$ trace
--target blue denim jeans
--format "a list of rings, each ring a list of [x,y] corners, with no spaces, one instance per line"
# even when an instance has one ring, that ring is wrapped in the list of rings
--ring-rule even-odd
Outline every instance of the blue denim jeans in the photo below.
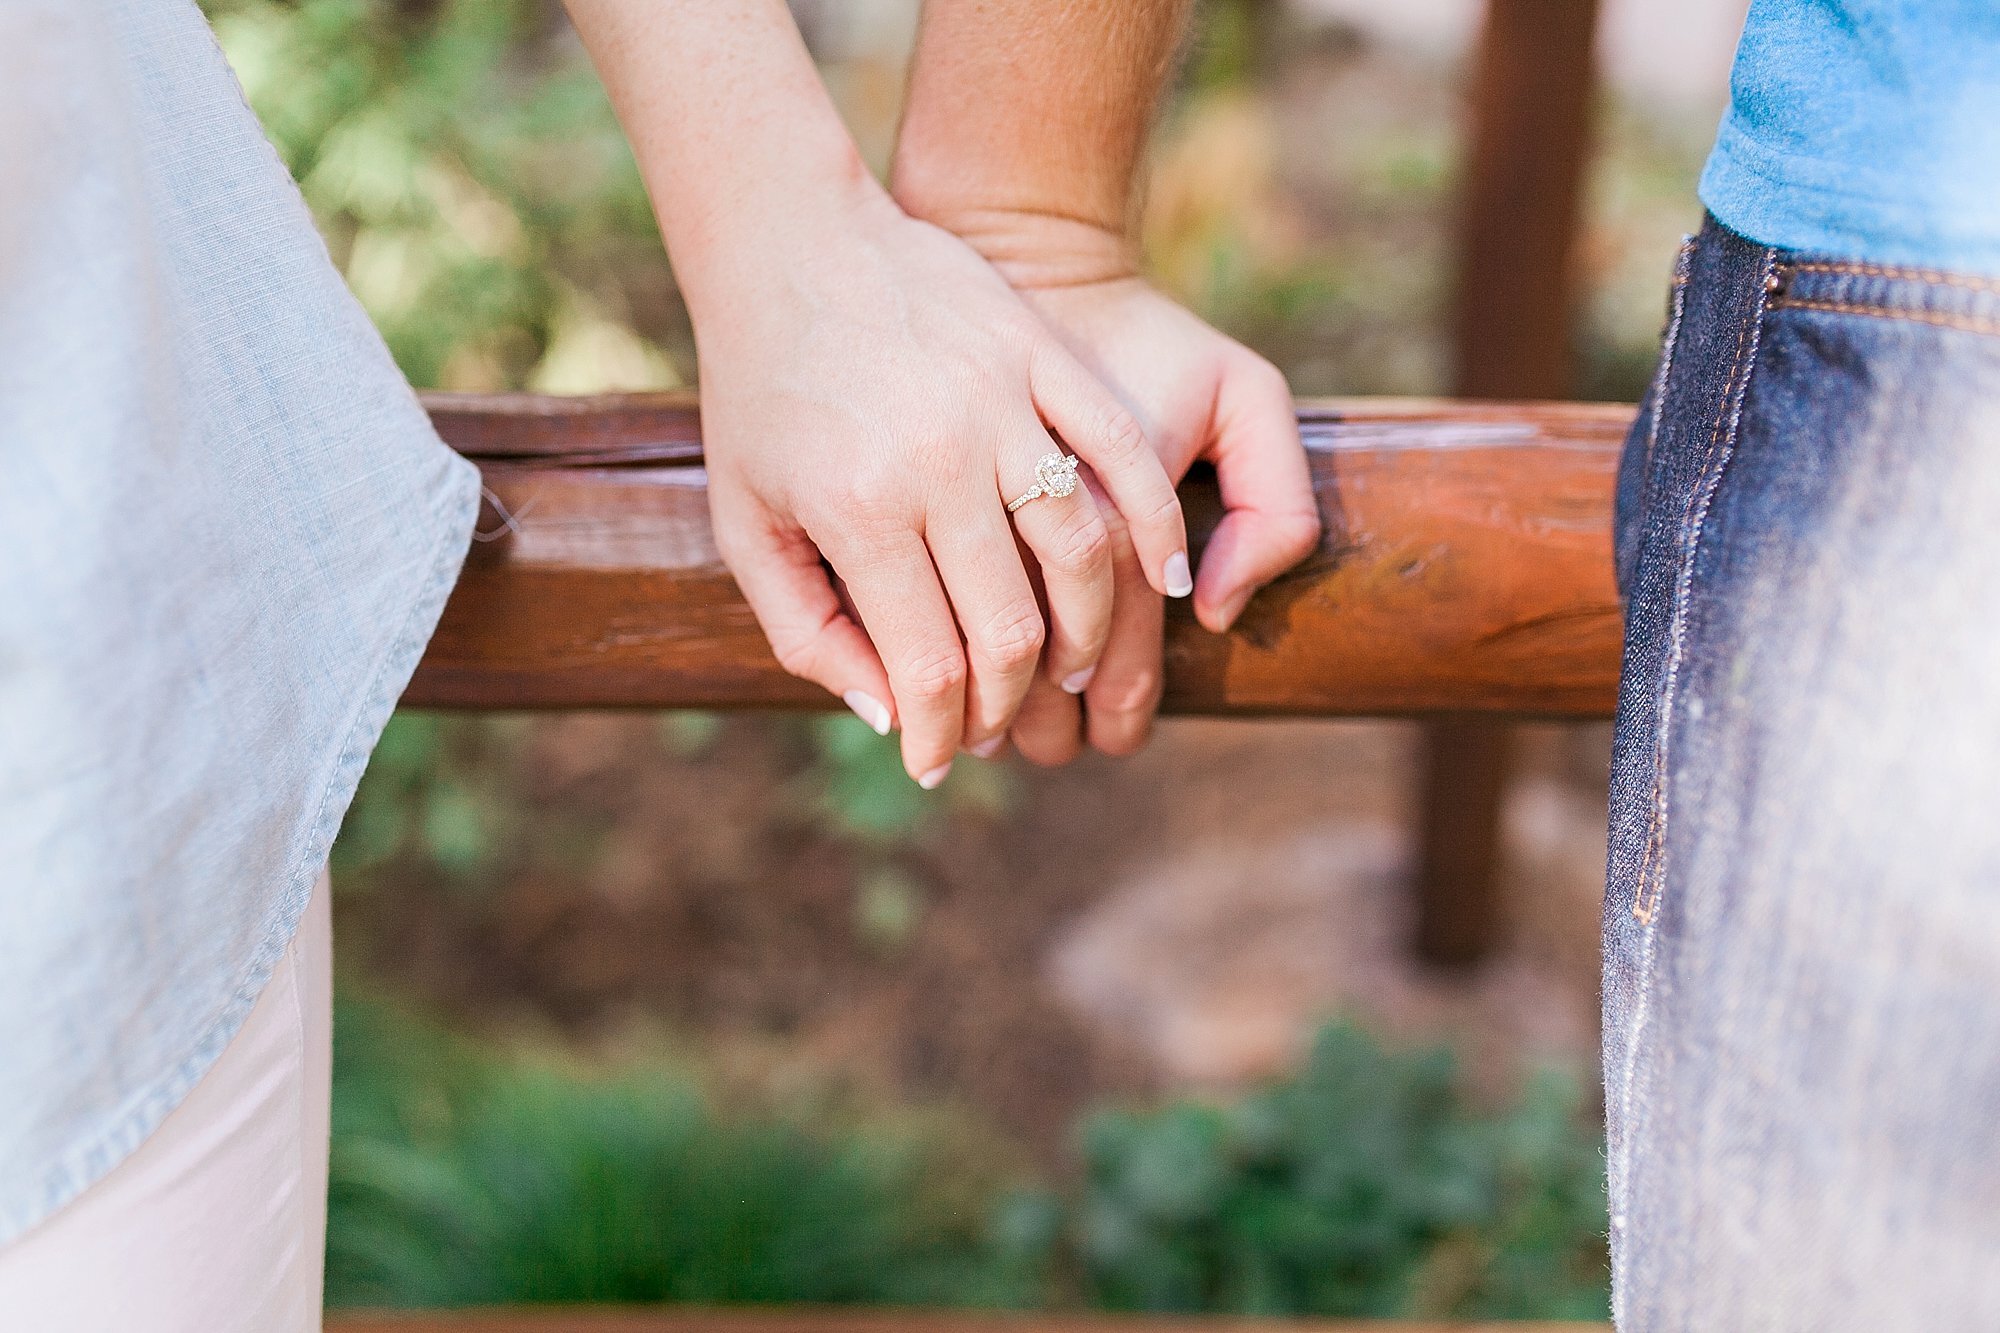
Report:
[[[2000,1329],[2000,281],[1769,250],[1709,222],[1681,253],[1658,373],[1627,446],[1618,489],[1617,558],[1629,612],[1614,764],[1605,918],[1604,1045],[1616,1317],[1622,1330]]]

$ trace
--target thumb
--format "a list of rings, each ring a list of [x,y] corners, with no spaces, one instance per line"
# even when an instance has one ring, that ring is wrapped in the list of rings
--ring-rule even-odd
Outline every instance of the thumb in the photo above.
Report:
[[[1289,386],[1279,370],[1245,349],[1227,363],[1217,390],[1211,442],[1203,452],[1216,468],[1225,513],[1203,555],[1193,601],[1197,617],[1209,629],[1220,634],[1234,623],[1252,594],[1315,550],[1322,526]]]

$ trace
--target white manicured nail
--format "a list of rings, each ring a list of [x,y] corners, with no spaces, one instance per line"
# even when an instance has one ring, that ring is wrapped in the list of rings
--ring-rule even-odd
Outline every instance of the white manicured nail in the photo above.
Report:
[[[918,780],[919,786],[925,790],[932,790],[936,788],[944,781],[950,770],[951,764],[947,762],[921,776]]]
[[[1004,734],[994,736],[977,745],[970,747],[968,752],[980,759],[990,759],[999,751],[1005,740]]]
[[[1094,677],[1096,665],[1074,672],[1061,682],[1061,689],[1072,695],[1081,695]]]
[[[1194,587],[1187,554],[1177,551],[1168,558],[1164,570],[1164,579],[1167,595],[1177,598],[1188,596]]]
[[[891,716],[886,706],[869,694],[858,689],[848,691],[841,697],[851,710],[880,736],[887,736],[891,729]]]

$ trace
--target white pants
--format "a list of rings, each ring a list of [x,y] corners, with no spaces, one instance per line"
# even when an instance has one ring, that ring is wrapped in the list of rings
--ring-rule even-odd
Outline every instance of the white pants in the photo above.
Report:
[[[208,1073],[136,1151],[75,1200],[0,1252],[0,1330],[69,1333],[304,1333],[320,1329],[329,1128],[331,1007],[329,884],[322,875],[298,931],[243,1026]]]

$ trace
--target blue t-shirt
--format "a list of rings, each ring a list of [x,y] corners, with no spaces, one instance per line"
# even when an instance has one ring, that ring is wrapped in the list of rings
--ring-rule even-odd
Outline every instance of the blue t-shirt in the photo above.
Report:
[[[1891,263],[2000,275],[2000,0],[1753,0],[1732,72],[1732,100],[1700,182],[1701,199],[1720,221],[1760,243]]]

